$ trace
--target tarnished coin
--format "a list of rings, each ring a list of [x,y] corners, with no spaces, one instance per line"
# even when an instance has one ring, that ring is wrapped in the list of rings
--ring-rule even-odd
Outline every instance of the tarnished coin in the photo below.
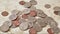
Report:
[[[60,17],[60,11],[54,11],[55,16],[56,15],[59,15]]]
[[[12,26],[12,21],[6,21],[2,24],[4,25],[8,25],[9,27]]]
[[[42,27],[37,23],[36,22],[33,26],[34,29],[38,32],[42,31]]]
[[[44,11],[40,9],[36,9],[37,13],[38,18],[39,17],[43,17],[43,18],[48,16],[43,12]]]
[[[32,6],[30,2],[26,2],[24,5],[24,7],[29,8]]]
[[[37,34],[37,32],[34,28],[30,28],[29,33],[30,34]]]
[[[9,30],[9,26],[7,25],[2,25],[0,28],[1,31],[6,32]]]
[[[17,17],[17,15],[13,14],[9,16],[10,21],[11,20],[15,20]]]
[[[33,5],[36,5],[37,3],[37,1],[36,0],[32,0],[29,2]]]
[[[45,8],[49,9],[50,7],[51,9],[51,5],[49,4],[45,4]]]
[[[60,7],[58,6],[56,6],[52,8],[54,9],[52,10],[56,11],[60,11]]]
[[[54,14],[57,15],[59,14],[60,15],[59,12],[60,14],[60,11],[54,11]]]
[[[28,28],[28,23],[26,22],[22,23],[19,25],[19,28],[23,31],[27,30]]]

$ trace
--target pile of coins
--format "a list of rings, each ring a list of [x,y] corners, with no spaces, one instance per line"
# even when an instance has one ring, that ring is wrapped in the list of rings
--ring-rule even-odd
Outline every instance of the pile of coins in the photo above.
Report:
[[[1,27],[0,28],[1,31],[6,32],[10,30],[10,28],[14,28],[19,27],[20,30],[25,31],[29,29],[29,34],[37,34],[37,32],[41,32],[44,27],[46,27],[46,25],[50,25],[51,28],[47,29],[47,31],[49,34],[53,33],[51,34],[58,34],[60,31],[60,29],[56,26],[58,26],[57,22],[52,18],[46,15],[43,11],[44,10],[39,9],[35,9],[37,8],[33,5],[37,5],[37,1],[36,0],[32,0],[28,2],[22,1],[20,1],[19,4],[24,6],[24,7],[28,9],[23,9],[22,11],[15,9],[17,10],[13,10],[12,9],[11,14],[9,17],[10,21],[5,21]],[[46,8],[51,8],[49,6]]]

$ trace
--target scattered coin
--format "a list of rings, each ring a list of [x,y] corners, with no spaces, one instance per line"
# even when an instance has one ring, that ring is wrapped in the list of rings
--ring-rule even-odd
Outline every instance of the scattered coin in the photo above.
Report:
[[[51,28],[48,28],[47,31],[49,34],[54,34],[54,33]]]
[[[10,21],[11,20],[15,20],[17,17],[17,15],[13,14],[9,16]]]
[[[37,5],[37,1],[33,0],[32,0],[29,2],[33,5]]]
[[[28,22],[24,19],[22,18],[18,21],[21,23]]]
[[[34,17],[35,15],[36,17],[37,13],[35,10],[30,10],[30,11],[29,15]]]
[[[58,6],[56,6],[52,9],[55,11],[60,11],[60,7]]]
[[[54,11],[54,14],[57,15],[58,15],[58,12],[60,11]]]
[[[23,14],[22,17],[22,18],[27,19],[28,17],[28,15],[27,14]]]
[[[56,15],[59,15],[60,17],[60,11],[54,11],[55,16]]]
[[[24,7],[29,8],[32,6],[30,2],[26,2],[24,5]]]
[[[51,5],[49,4],[45,4],[45,8],[49,9],[50,7],[51,9]]]
[[[22,12],[16,9],[14,10],[13,11],[12,9],[11,14],[15,14],[16,15],[20,12]]]
[[[60,31],[60,29],[57,27],[53,28],[52,29],[55,34],[58,34]]]
[[[20,5],[24,5],[25,3],[25,1],[20,1],[19,3]]]
[[[7,25],[2,25],[0,28],[1,31],[3,32],[7,32],[9,30],[9,26]]]
[[[8,25],[9,27],[12,26],[12,21],[6,21],[2,24],[4,25]]]
[[[57,23],[53,18],[49,17],[47,18],[48,22],[48,26],[49,24],[51,28],[57,27],[59,25]]]
[[[11,22],[16,26],[19,26],[20,24],[21,23],[17,20],[15,20]]]
[[[28,16],[28,21],[31,22],[35,22],[36,21],[35,17]]]
[[[37,34],[37,32],[34,28],[30,28],[29,33],[30,34]]]
[[[32,10],[36,10],[36,7],[34,6],[32,6],[28,9]]]
[[[28,23],[26,22],[22,23],[19,25],[19,28],[23,31],[27,30],[28,28]]]
[[[42,11],[44,10],[39,9],[35,10],[37,11],[37,15],[38,17],[42,17],[43,18],[48,16]]]
[[[45,20],[43,19],[37,19],[37,23],[42,27],[46,27],[47,24]]]
[[[9,13],[6,11],[4,11],[0,14],[3,16],[8,16]]]
[[[33,26],[33,22],[28,22],[29,28],[32,28]]]
[[[23,12],[23,14],[29,14],[30,13],[30,9],[24,9]]]
[[[38,32],[42,31],[42,27],[37,23],[36,22],[33,26],[34,29]]]

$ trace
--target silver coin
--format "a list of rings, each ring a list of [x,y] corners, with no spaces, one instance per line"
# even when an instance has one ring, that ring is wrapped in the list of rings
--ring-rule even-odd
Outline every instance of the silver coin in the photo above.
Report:
[[[54,8],[53,6],[53,10],[58,11],[60,11],[60,7],[59,6],[55,6]]]
[[[24,9],[23,12],[23,14],[27,14],[30,13],[30,9]]]
[[[17,17],[17,15],[13,14],[9,16],[10,21],[11,20],[15,20]]]
[[[34,17],[28,16],[28,21],[31,22],[35,22],[36,20],[36,18]]]
[[[57,27],[53,28],[52,29],[55,34],[58,34],[60,31],[60,29]]]
[[[34,29],[38,32],[42,31],[42,27],[37,23],[36,22],[33,26]]]
[[[33,27],[33,22],[28,22],[29,28]]]
[[[6,21],[2,24],[4,25],[8,25],[9,27],[12,26],[12,22],[10,21]]]
[[[32,6],[30,2],[26,2],[24,5],[24,7],[29,8]]]
[[[36,5],[37,3],[37,1],[33,0],[32,0],[29,2],[33,5]]]
[[[9,30],[9,26],[7,25],[2,25],[0,28],[1,31],[6,32]]]
[[[43,12],[44,11],[40,9],[36,9],[37,13],[37,16],[40,17],[46,17],[47,15]]]
[[[37,19],[37,23],[41,25],[41,27],[46,27],[47,24],[45,20],[43,19]]]
[[[28,28],[28,23],[26,22],[22,23],[19,25],[19,28],[23,31],[27,30]]]
[[[47,19],[48,25],[50,25],[50,27],[57,27],[59,25],[57,23],[53,18],[49,17]]]

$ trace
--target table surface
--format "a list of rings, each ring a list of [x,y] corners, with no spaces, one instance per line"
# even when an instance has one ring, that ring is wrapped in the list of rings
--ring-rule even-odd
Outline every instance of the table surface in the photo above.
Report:
[[[0,26],[4,23],[2,22],[9,20],[8,18],[11,14],[11,11],[15,9],[21,10],[25,9],[23,6],[19,5],[19,1],[22,1],[20,0],[0,0]],[[54,13],[53,7],[58,6],[60,6],[60,0],[35,0],[39,3],[38,4],[34,6],[38,9],[42,9],[44,12],[45,13],[50,17],[52,17],[58,24],[59,29],[60,27],[60,22],[59,24],[60,20],[60,16],[54,14],[53,11]],[[11,28],[11,30],[9,32],[5,33],[4,33],[0,31],[0,34],[29,34],[29,31],[28,33],[29,30],[25,31],[21,31],[19,28],[19,27],[15,28]],[[48,25],[44,28],[43,29],[40,33],[39,31],[38,34],[48,34],[47,31],[47,29],[50,27]],[[9,15],[5,17],[1,15],[1,12],[5,11],[4,10],[8,11]],[[51,8],[47,9],[43,6],[46,4],[50,4],[51,6]],[[31,0],[25,0],[23,1],[27,1],[27,2]]]

